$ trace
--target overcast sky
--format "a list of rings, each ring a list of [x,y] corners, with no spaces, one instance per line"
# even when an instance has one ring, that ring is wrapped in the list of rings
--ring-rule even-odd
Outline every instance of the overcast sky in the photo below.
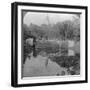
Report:
[[[57,13],[59,14],[55,13],[47,13],[33,12],[27,12],[26,15],[25,15],[23,20],[24,24],[29,25],[32,23],[33,24],[35,24],[40,26],[42,24],[48,24],[48,21],[47,17],[48,15],[49,19],[50,24],[54,24],[58,22],[61,22],[65,20],[73,20],[73,16],[77,16],[74,14],[61,14]]]

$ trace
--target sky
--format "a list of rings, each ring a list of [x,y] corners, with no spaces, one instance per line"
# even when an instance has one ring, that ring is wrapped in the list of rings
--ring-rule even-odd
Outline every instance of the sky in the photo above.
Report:
[[[49,21],[50,24],[54,24],[58,22],[61,22],[65,20],[73,20],[73,16],[77,16],[74,14],[65,14],[61,13],[63,14],[59,13],[48,13],[34,12],[27,12],[24,17],[23,19],[23,23],[29,26],[31,23],[34,24],[41,26],[39,25],[44,24],[48,24],[48,20],[47,17],[48,15]]]

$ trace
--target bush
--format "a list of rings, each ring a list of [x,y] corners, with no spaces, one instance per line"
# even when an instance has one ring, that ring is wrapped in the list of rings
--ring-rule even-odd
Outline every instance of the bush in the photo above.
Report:
[[[68,72],[72,75],[79,73],[80,73],[80,55],[77,55],[73,56],[55,56],[49,59],[51,59],[52,60],[62,67],[67,68]],[[69,70],[70,67],[73,67],[72,70]]]
[[[23,63],[25,63],[25,60],[28,55],[29,54],[33,51],[33,47],[31,46],[27,43],[26,44],[24,40],[24,58]]]

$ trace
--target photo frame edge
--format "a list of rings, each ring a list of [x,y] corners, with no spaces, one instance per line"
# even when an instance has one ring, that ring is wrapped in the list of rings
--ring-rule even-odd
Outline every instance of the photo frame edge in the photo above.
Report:
[[[85,34],[85,38],[86,42],[85,47],[86,51],[85,49],[85,58],[86,60],[85,67],[86,65],[85,69],[86,71],[85,76],[85,80],[72,81],[62,82],[56,82],[42,83],[27,84],[20,84],[16,83],[18,82],[18,65],[17,67],[18,63],[17,65],[18,61],[17,57],[18,55],[18,51],[17,53],[18,49],[18,42],[17,44],[18,39],[17,35],[18,31],[17,29],[18,25],[17,22],[18,24],[17,20],[18,22],[17,14],[18,16],[17,12],[18,13],[17,11],[18,7],[16,6],[23,5],[28,5],[26,4],[31,5],[35,5],[33,6],[39,5],[37,6],[41,5],[41,3],[31,3],[33,4],[29,3],[15,2],[11,4],[11,86],[16,87],[31,86],[35,86],[50,85],[54,85],[63,84],[67,84],[82,83],[87,83],[88,81],[88,57],[87,59],[88,55],[88,44],[87,46],[88,42],[88,35],[87,37],[88,33],[88,7],[86,6],[73,6],[73,8],[77,8],[76,7],[79,9],[84,9],[86,13],[85,14],[85,21],[86,25],[85,30],[86,28]],[[59,7],[67,6],[64,8],[70,7],[68,8],[72,8],[72,6],[70,5],[61,5],[57,4],[59,5],[55,4],[42,4],[42,7],[44,6],[44,5],[48,7],[48,6],[52,6],[54,7],[57,5]],[[54,6],[52,5],[56,5]]]

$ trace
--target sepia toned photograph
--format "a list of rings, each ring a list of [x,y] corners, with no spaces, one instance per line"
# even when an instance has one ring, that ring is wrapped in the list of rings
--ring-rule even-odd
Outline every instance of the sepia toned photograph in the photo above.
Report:
[[[65,13],[61,12],[62,13],[56,13],[38,12],[34,12],[22,10],[22,31],[23,33],[22,38],[23,46],[22,44],[23,51],[22,49],[23,54],[22,68],[22,77],[33,77],[50,76],[56,76],[75,75],[80,75],[80,14]]]
[[[55,4],[33,3],[15,2],[11,4],[12,20],[11,22],[12,26],[12,33],[11,44],[12,42],[11,48],[12,52],[11,63],[11,85],[14,87],[32,86],[51,85],[62,84],[87,83],[88,78],[87,75],[87,24],[87,6],[82,6],[62,5]]]

